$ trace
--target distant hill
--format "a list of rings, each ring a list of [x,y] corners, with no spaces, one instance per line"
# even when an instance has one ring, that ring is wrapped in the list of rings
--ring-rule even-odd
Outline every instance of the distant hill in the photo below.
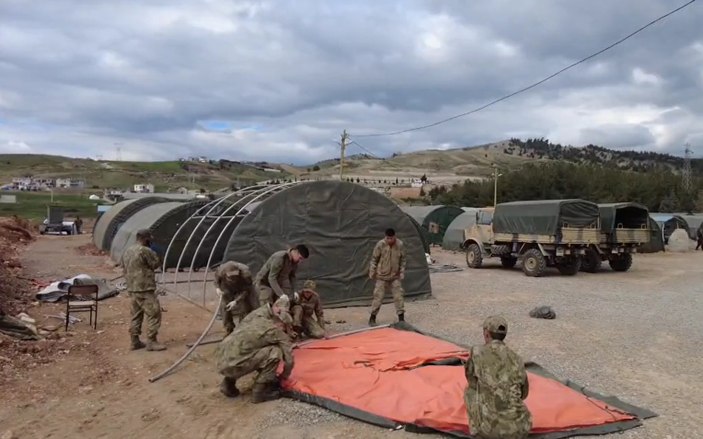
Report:
[[[431,175],[453,175],[459,177],[486,177],[491,176],[493,163],[503,169],[517,168],[527,163],[555,161],[562,161],[580,164],[589,164],[640,172],[658,169],[667,169],[677,173],[682,169],[684,159],[673,155],[648,152],[613,150],[594,145],[579,147],[566,146],[551,143],[545,139],[511,139],[489,144],[444,150],[429,150],[406,153],[395,153],[392,157],[380,159],[365,155],[348,157],[345,164],[345,175],[391,175],[420,176],[424,174]],[[320,170],[311,173],[321,175],[339,174],[339,159],[330,159],[315,164]],[[703,174],[703,159],[691,159],[693,174]]]
[[[253,164],[222,160],[203,162],[191,161],[138,162],[116,161],[103,161],[47,155],[15,154],[0,154],[0,184],[10,183],[13,177],[58,178],[73,178],[86,180],[86,188],[91,189],[115,188],[126,189],[134,184],[143,183],[153,183],[158,192],[173,190],[182,187],[197,189],[215,190],[225,187],[229,187],[239,179],[240,183],[252,183],[274,178],[283,179],[291,177],[291,167],[284,168],[274,164],[260,163]],[[281,172],[264,171],[267,167]]]

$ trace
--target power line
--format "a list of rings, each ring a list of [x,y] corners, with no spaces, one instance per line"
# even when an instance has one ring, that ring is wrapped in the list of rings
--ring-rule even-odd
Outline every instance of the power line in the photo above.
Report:
[[[375,154],[365,147],[357,142],[358,141],[353,140],[350,144],[350,145],[354,145],[374,158],[376,158],[378,159],[379,157],[375,155]]]
[[[354,137],[374,137],[395,135],[428,128],[442,124],[458,118],[472,114],[494,105],[502,101],[529,90],[580,64],[585,62],[605,52],[627,40],[640,32],[656,23],[694,3],[697,0],[690,0],[689,2],[659,17],[626,36],[599,51],[568,66],[539,81],[521,89],[497,99],[477,108],[433,123],[403,130],[391,132],[370,134],[358,134]]]

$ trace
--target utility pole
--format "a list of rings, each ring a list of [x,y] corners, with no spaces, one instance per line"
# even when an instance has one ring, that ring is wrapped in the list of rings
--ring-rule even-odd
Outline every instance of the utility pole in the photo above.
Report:
[[[497,165],[493,164],[492,166],[494,170],[494,176],[493,174],[494,180],[494,208],[496,207],[497,203],[497,185],[498,177],[502,176],[502,174],[499,174]]]
[[[682,173],[682,183],[684,190],[688,193],[690,193],[691,187],[691,158],[692,152],[690,148],[690,144],[686,142],[685,146],[685,150],[684,163]]]
[[[341,136],[341,140],[340,147],[341,145],[340,166],[340,181],[344,180],[343,179],[345,152],[346,148],[348,139],[348,135],[346,131],[347,130],[344,130]]]

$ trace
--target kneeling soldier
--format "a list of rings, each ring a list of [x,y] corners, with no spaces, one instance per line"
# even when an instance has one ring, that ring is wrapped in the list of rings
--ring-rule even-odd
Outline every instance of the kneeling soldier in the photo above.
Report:
[[[295,294],[295,302],[292,308],[293,320],[293,329],[299,335],[304,334],[312,338],[324,338],[325,334],[325,327],[323,310],[319,296],[315,290],[316,286],[315,282],[311,280],[306,280],[301,292]]]

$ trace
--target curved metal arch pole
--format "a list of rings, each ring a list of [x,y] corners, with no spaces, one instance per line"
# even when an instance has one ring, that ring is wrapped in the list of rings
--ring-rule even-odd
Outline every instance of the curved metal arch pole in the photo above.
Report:
[[[207,290],[207,283],[206,281],[209,268],[216,249],[225,232],[232,222],[241,211],[243,208],[232,217],[222,230],[219,235],[212,247],[208,261],[205,268],[205,273],[203,283],[203,295],[205,295]],[[276,192],[302,183],[300,182],[292,182],[278,185],[271,190],[267,191],[262,194],[258,195],[255,199],[250,200],[249,204],[250,203],[271,192]],[[236,230],[231,233],[233,233],[237,230]]]
[[[232,193],[225,197],[222,197],[216,200],[212,200],[197,211],[193,214],[185,221],[181,225],[174,234],[169,244],[165,253],[162,268],[161,280],[160,284],[166,283],[164,282],[166,271],[166,262],[171,249],[177,237],[185,226],[197,215],[197,212],[202,210],[213,204],[214,204],[208,212],[208,214],[213,210],[225,199],[229,197],[234,195],[239,194],[245,190],[241,190]],[[177,284],[178,272],[178,268],[177,266],[174,278],[174,285]],[[180,265],[180,259],[178,265]]]
[[[219,215],[206,231],[196,249],[193,256],[188,276],[188,293],[190,297],[192,275],[195,261],[200,250],[203,244],[216,224],[238,204],[250,196],[254,196],[255,197],[245,203],[230,220],[223,229],[222,234],[228,228],[231,223],[251,202],[255,201],[258,197],[267,193],[270,189],[263,189],[246,195],[239,199],[225,210],[221,215]],[[208,269],[212,260],[210,257],[206,265],[206,269],[203,281],[206,285],[207,279]],[[203,307],[205,307],[205,291],[203,297]],[[187,242],[181,255],[182,256],[188,244]],[[196,230],[195,229],[191,235],[191,239],[194,235]],[[213,246],[214,251],[215,246]]]
[[[173,285],[177,284],[178,272],[182,263],[184,254],[185,254],[193,238],[201,225],[210,214],[212,212],[223,202],[236,195],[242,195],[233,204],[235,205],[250,194],[243,195],[239,192],[234,192],[228,195],[215,200],[208,204],[215,203],[205,214],[201,215],[202,217],[198,223],[196,224],[182,249],[177,262]],[[193,219],[199,212],[195,212],[189,219]],[[188,295],[190,295],[190,288],[188,288]],[[178,233],[178,231],[174,236],[174,240]],[[202,207],[203,209],[208,206],[207,205]],[[190,277],[187,281],[190,282]],[[191,263],[191,270],[193,268]],[[186,222],[182,225],[185,226]]]
[[[148,380],[152,383],[165,376],[183,362],[200,344],[212,327],[217,316],[222,302],[222,297],[219,297],[217,306],[215,308],[211,319],[208,325],[198,339],[184,355],[162,372]],[[203,292],[206,293],[207,281],[206,283],[207,272],[213,256],[215,248],[224,234],[224,232],[230,225],[238,213],[239,213],[245,208],[241,208],[235,216],[230,219],[227,224],[220,233],[216,242],[211,251],[206,268],[205,277],[203,281]],[[280,189],[294,185],[300,184],[302,182],[292,182],[276,186],[258,195],[253,199],[250,202],[254,201],[267,193],[274,192]],[[227,213],[233,206],[230,206],[223,214]]]

